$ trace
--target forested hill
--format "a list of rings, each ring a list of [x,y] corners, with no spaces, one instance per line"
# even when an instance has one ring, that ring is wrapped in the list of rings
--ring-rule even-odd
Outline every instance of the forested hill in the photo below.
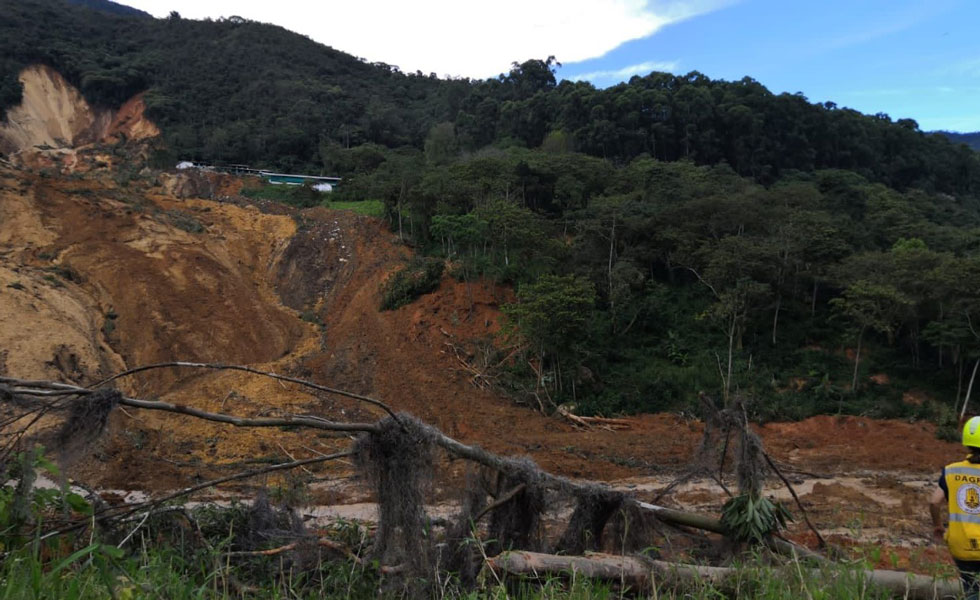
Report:
[[[191,21],[174,14],[164,20],[111,15],[53,0],[0,0],[0,109],[19,101],[18,71],[28,63],[43,62],[59,70],[93,103],[114,105],[145,89],[149,116],[161,127],[174,156],[312,170],[322,166],[321,143],[421,148],[430,129],[438,123],[453,123],[462,150],[475,150],[492,144],[538,148],[551,133],[581,152],[622,164],[644,154],[667,162],[686,158],[700,164],[728,163],[738,174],[769,184],[788,172],[832,168],[848,169],[900,189],[915,187],[963,193],[980,188],[980,170],[975,156],[938,135],[923,134],[912,119],[893,121],[886,115],[867,116],[829,104],[812,104],[800,95],[775,95],[753,80],[713,81],[696,72],[681,76],[656,72],[601,91],[586,82],[556,81],[549,62],[531,59],[500,78],[483,81],[443,80],[422,73],[406,74],[386,64],[370,64],[278,27],[231,18],[218,21]]]
[[[584,82],[556,81],[554,60],[527,60],[500,77],[483,81],[449,80],[358,59],[277,27],[231,18],[214,22],[117,16],[52,0],[0,0],[0,107],[12,106],[21,97],[17,74],[26,65],[41,61],[60,71],[95,104],[114,106],[143,90],[149,115],[164,132],[156,159],[170,167],[178,156],[327,173],[345,178],[332,199],[381,201],[392,228],[421,255],[385,292],[386,306],[396,306],[439,283],[444,267],[464,282],[478,278],[514,286],[519,302],[506,308],[509,334],[494,341],[508,349],[488,364],[513,366],[496,380],[535,407],[571,402],[584,412],[651,411],[695,406],[699,390],[729,399],[739,392],[754,400],[751,413],[760,417],[801,417],[818,411],[947,417],[955,424],[953,404],[968,395],[980,352],[980,154],[939,134],[923,133],[913,121],[809,102],[802,95],[772,94],[755,80],[713,81],[696,72],[681,76],[657,72],[602,90]],[[902,396],[910,387],[926,387],[944,403],[910,404]],[[287,200],[319,203],[316,193],[302,189]]]
[[[977,151],[980,151],[980,132],[964,133],[942,131],[937,133],[939,133],[943,135],[953,142],[965,144]]]
[[[66,0],[71,4],[83,6],[100,11],[112,14],[133,16],[152,17],[149,13],[135,8],[107,0]]]

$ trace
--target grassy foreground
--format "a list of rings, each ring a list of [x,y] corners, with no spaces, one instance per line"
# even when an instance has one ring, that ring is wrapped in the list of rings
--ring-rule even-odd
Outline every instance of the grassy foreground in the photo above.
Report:
[[[696,589],[677,590],[665,589],[641,593],[574,576],[533,581],[525,579],[499,579],[491,573],[483,573],[476,589],[464,590],[454,579],[391,589],[384,583],[375,564],[368,561],[340,560],[320,560],[299,570],[292,560],[281,556],[251,557],[244,561],[216,548],[205,554],[184,556],[172,548],[152,547],[142,535],[138,549],[127,552],[114,546],[92,545],[59,560],[45,560],[39,546],[7,556],[0,568],[0,599],[59,598],[73,600],[115,598],[126,600],[141,598],[194,599],[282,598],[299,599],[340,599],[424,597],[486,599],[563,600],[621,598],[701,599],[730,597],[781,600],[808,598],[815,600],[838,598],[888,598],[887,594],[867,586],[855,567],[839,567],[811,577],[805,568],[774,570],[755,560],[738,568],[736,595],[726,595],[706,584]]]

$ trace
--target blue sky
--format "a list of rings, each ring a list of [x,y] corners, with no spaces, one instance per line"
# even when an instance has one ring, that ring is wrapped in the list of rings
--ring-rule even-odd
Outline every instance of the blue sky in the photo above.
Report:
[[[492,3],[451,0],[361,0],[245,2],[238,0],[119,0],[162,18],[175,9],[185,18],[215,18],[235,16],[278,24],[353,55],[398,66],[404,71],[479,78],[492,77],[508,69],[511,62],[554,55],[564,65],[558,76],[585,79],[604,87],[656,69],[682,74],[695,69],[713,78],[736,80],[748,75],[775,92],[801,92],[814,102],[830,101],[868,113],[884,112],[895,118],[914,118],[924,130],[980,131],[980,0],[496,0]]]
[[[647,37],[625,43],[601,57],[565,65],[559,75],[568,78],[584,77],[602,87],[630,77],[625,73],[650,71],[641,66],[651,65],[679,74],[697,70],[713,78],[733,80],[749,75],[775,92],[801,92],[812,101],[831,101],[868,113],[884,112],[895,118],[913,118],[926,130],[980,131],[980,0],[864,0],[811,2],[800,0],[744,0],[668,25]]]

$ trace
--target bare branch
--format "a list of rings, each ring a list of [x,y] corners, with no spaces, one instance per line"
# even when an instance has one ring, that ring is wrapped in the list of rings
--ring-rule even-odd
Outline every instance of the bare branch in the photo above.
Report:
[[[720,294],[717,292],[716,288],[704,279],[702,277],[698,272],[698,271],[691,267],[684,267],[693,273],[701,283],[708,287],[716,298],[719,299],[721,298]]]
[[[373,432],[378,430],[377,425],[366,423],[345,423],[330,421],[316,416],[287,415],[276,418],[247,418],[201,410],[193,407],[165,402],[145,400],[127,397],[122,397],[119,402],[122,405],[151,410],[157,410],[187,415],[211,421],[225,423],[240,427],[267,427],[300,426],[333,431],[360,432]],[[0,377],[0,382],[14,384],[15,393],[26,395],[35,395],[44,390],[30,390],[27,384],[34,383],[7,377]],[[56,391],[58,395],[71,395],[84,396],[94,393],[94,390],[60,383],[62,389]]]
[[[283,471],[336,459],[352,456],[353,452],[349,451],[273,465],[262,468],[230,475],[197,484],[159,498],[138,503],[113,507],[101,512],[96,515],[96,519],[104,519],[109,517],[118,518],[129,516],[142,510],[156,506],[207,488],[234,481],[251,478],[256,476],[279,471]],[[128,509],[120,514],[107,514],[120,509]]]
[[[472,521],[474,524],[480,521],[480,519],[488,513],[496,509],[510,501],[527,487],[526,483],[521,483],[487,506],[474,517]]]
[[[775,463],[767,453],[763,450],[762,454],[769,466],[773,470],[786,486],[793,498],[806,524],[815,535],[818,541],[820,548],[826,548],[826,542],[820,532],[812,523],[795,490],[789,481],[777,467]]]
[[[167,368],[193,368],[217,370],[231,370],[240,371],[293,383],[316,390],[346,397],[369,403],[382,409],[398,423],[398,418],[392,409],[386,404],[374,398],[351,392],[321,385],[302,379],[261,370],[241,365],[229,365],[218,363],[201,363],[182,361],[174,361],[140,366],[132,368],[114,375],[89,387],[96,389],[117,379],[149,370]]]

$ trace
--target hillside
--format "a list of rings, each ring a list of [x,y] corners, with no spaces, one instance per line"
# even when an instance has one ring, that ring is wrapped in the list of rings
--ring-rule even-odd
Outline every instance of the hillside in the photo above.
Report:
[[[369,64],[276,27],[234,19],[217,22],[122,17],[32,0],[4,4],[0,47],[9,69],[36,57],[65,71],[29,64],[15,74],[21,104],[8,112],[0,152],[43,146],[70,157],[75,143],[120,141],[161,131],[143,150],[148,160],[128,167],[173,166],[176,155],[325,171],[346,178],[337,196],[348,201],[382,201],[389,226],[421,253],[442,259],[461,282],[481,277],[516,288],[520,302],[510,312],[522,360],[507,373],[507,387],[519,401],[534,406],[575,405],[580,412],[606,414],[692,408],[700,391],[753,397],[752,415],[762,421],[833,412],[944,419],[964,400],[979,347],[970,327],[977,305],[980,158],[973,151],[917,130],[916,124],[807,102],[801,96],[773,95],[752,79],[730,82],[656,73],[601,91],[585,83],[556,82],[552,61],[527,61],[494,81],[446,81]],[[943,402],[908,406],[902,396],[910,388],[924,388]],[[570,302],[569,321],[548,320],[557,300]],[[109,132],[118,115],[134,117],[116,136]],[[81,86],[74,96],[50,102],[69,83]],[[54,118],[55,106],[81,107]],[[45,15],[43,28],[31,16]]]
[[[947,142],[942,136],[923,134],[913,120],[864,115],[832,104],[811,104],[801,95],[773,94],[749,77],[736,81],[713,81],[696,72],[683,75],[652,73],[602,91],[585,82],[555,81],[553,61],[527,60],[499,78],[484,81],[442,80],[422,73],[406,74],[387,64],[370,64],[278,27],[231,18],[215,22],[116,16],[64,4],[58,0],[0,1],[0,111],[19,102],[18,75],[23,67],[39,62],[52,66],[73,83],[94,106],[114,106],[144,90],[149,115],[165,134],[160,164],[171,164],[178,157],[313,170],[334,169],[328,158],[332,144],[348,147],[369,143],[391,148],[406,146],[422,149],[431,129],[440,122],[454,125],[461,150],[474,151],[492,145],[539,147],[547,140],[621,165],[643,155],[665,161],[688,160],[707,165],[725,162],[739,174],[767,184],[790,172],[830,168],[854,170],[866,178],[900,188],[917,187],[964,194],[980,187],[980,169],[976,157]]]
[[[688,464],[704,428],[698,420],[669,412],[627,418],[625,428],[586,427],[515,404],[513,398],[472,383],[482,341],[498,330],[506,291],[484,282],[460,283],[446,276],[435,292],[395,311],[379,312],[382,281],[403,265],[408,253],[380,221],[322,207],[300,211],[238,195],[244,182],[230,177],[148,172],[125,180],[104,164],[96,146],[80,150],[71,176],[0,167],[0,373],[88,384],[126,367],[174,359],[241,363],[381,398],[396,409],[411,412],[460,440],[511,456],[526,456],[545,469],[566,476],[607,481],[650,498]],[[957,446],[937,440],[932,424],[858,417],[818,417],[798,423],[771,424],[759,429],[771,453],[785,468],[807,474],[794,479],[813,520],[839,543],[887,547],[880,565],[925,570],[941,558],[932,548],[915,548],[928,538],[928,523],[919,506],[920,490]],[[248,465],[343,449],[348,438],[287,429],[244,430],[151,411],[116,411],[103,439],[79,455],[55,456],[74,478],[100,488],[111,498],[165,492]],[[140,375],[121,384],[125,393],[247,417],[292,412],[343,420],[370,420],[379,416],[358,403],[239,373],[202,374],[181,369]],[[340,465],[321,471],[328,481],[310,484],[307,511],[371,520],[372,496]],[[711,481],[694,481],[674,493],[673,500],[692,510],[715,514],[723,497]],[[431,497],[447,513],[464,471],[453,462]],[[217,497],[239,497],[247,490],[225,487]],[[852,519],[870,512],[875,515],[855,530]],[[216,199],[200,198],[193,190],[216,189]],[[895,439],[903,439],[903,453],[890,452]],[[809,542],[801,524],[792,535]],[[849,443],[858,435],[863,440],[860,449]],[[772,483],[773,494],[786,494]]]
[[[933,545],[920,496],[958,445],[937,439],[937,426],[918,417],[935,415],[943,403],[862,370],[859,393],[845,396],[837,367],[850,365],[846,349],[821,345],[834,325],[848,337],[857,332],[828,320],[829,295],[886,305],[897,293],[916,299],[921,316],[956,326],[978,290],[971,280],[977,212],[964,198],[890,190],[849,173],[824,171],[766,188],[723,167],[640,160],[619,168],[587,155],[515,149],[430,160],[438,152],[389,154],[376,168],[350,178],[349,193],[396,184],[383,198],[404,220],[403,227],[335,208],[333,202],[303,209],[262,199],[258,180],[198,171],[155,170],[146,164],[158,127],[143,113],[140,94],[114,106],[93,106],[49,66],[23,70],[24,102],[9,111],[0,139],[11,151],[0,167],[0,375],[90,385],[125,368],[172,360],[238,363],[381,399],[462,442],[512,458],[524,474],[538,467],[567,478],[556,495],[540,495],[541,536],[561,529],[579,504],[564,489],[579,484],[593,494],[604,481],[618,494],[682,507],[702,516],[718,514],[726,497],[724,476],[686,477],[712,425],[692,416],[694,384],[721,395],[715,368],[725,342],[739,363],[734,375],[754,417],[850,411],[912,418],[882,419],[837,414],[752,426],[784,473],[789,473],[811,520],[849,556],[864,557],[868,565],[934,573],[945,557]],[[169,412],[120,404],[83,444],[62,444],[61,425],[94,410],[83,398],[59,414],[56,399],[24,428],[27,442],[52,440],[48,475],[94,486],[93,500],[120,507],[197,484],[199,495],[231,505],[163,507],[176,520],[122,522],[127,534],[148,525],[142,552],[182,550],[181,539],[221,538],[238,549],[235,527],[258,530],[253,517],[226,527],[208,520],[260,513],[265,491],[247,509],[236,502],[266,490],[302,528],[358,533],[351,546],[363,546],[370,523],[389,517],[358,460],[216,486],[203,482],[245,469],[315,459],[350,447],[349,432],[303,429],[290,424],[255,428],[189,418],[195,409],[254,419],[304,414],[328,422],[374,422],[382,411],[338,395],[237,371],[151,370],[118,381],[120,392],[175,407]],[[420,497],[439,529],[490,472],[445,459]],[[421,264],[446,267],[433,288],[393,311],[379,309],[397,273]],[[667,557],[717,555],[711,539],[645,531]],[[246,552],[242,578],[266,586],[257,558],[291,552],[263,537]],[[5,386],[0,411],[10,431],[18,412],[46,397]],[[939,378],[964,367],[968,332],[951,326],[942,343],[963,343],[960,355],[938,366]],[[215,552],[205,539],[208,553],[166,567],[188,583]],[[869,325],[881,338],[865,341],[870,364],[888,364],[886,333]],[[595,409],[643,413],[593,425],[573,415]],[[844,287],[826,271],[843,267],[875,285]],[[713,301],[682,265],[689,259],[719,294]],[[766,495],[791,502],[781,480],[765,480]],[[798,521],[786,536],[815,547],[813,535]],[[740,344],[719,335],[718,316],[739,328]],[[413,461],[425,451],[411,438],[407,451],[387,459]],[[798,348],[805,362],[773,360],[784,348]],[[951,316],[929,312],[936,297],[949,304]],[[917,315],[888,313],[906,331]],[[429,257],[416,257],[404,240],[416,241]],[[336,155],[355,164],[364,148]],[[109,577],[107,586],[125,590],[129,580]],[[781,345],[767,352],[770,324]],[[924,343],[922,364],[936,368]],[[316,554],[317,568],[338,563]],[[84,524],[94,518],[73,508]]]
[[[649,579],[663,567],[666,598],[761,593],[774,597],[886,597],[870,580],[915,599],[957,586],[922,501],[942,466],[958,455],[959,414],[975,412],[980,339],[980,155],[914,123],[771,93],[755,81],[653,73],[607,89],[557,79],[554,59],[524,61],[494,80],[445,80],[359,59],[274,26],[242,20],[155,19],[104,0],[0,0],[0,472],[0,585],[10,597],[524,597],[608,597],[636,592],[624,569],[627,558]],[[343,179],[329,195],[199,168],[175,169],[176,157],[331,173]],[[605,584],[578,570],[532,582],[489,569],[525,552],[551,552],[553,560],[608,561]],[[687,572],[688,592],[673,577]]]
[[[152,17],[149,13],[129,6],[108,0],[67,0],[71,4],[81,6],[106,13],[127,16]]]
[[[975,150],[980,151],[980,132],[965,133],[948,132],[944,131],[939,133],[947,138],[952,142],[965,144]]]

